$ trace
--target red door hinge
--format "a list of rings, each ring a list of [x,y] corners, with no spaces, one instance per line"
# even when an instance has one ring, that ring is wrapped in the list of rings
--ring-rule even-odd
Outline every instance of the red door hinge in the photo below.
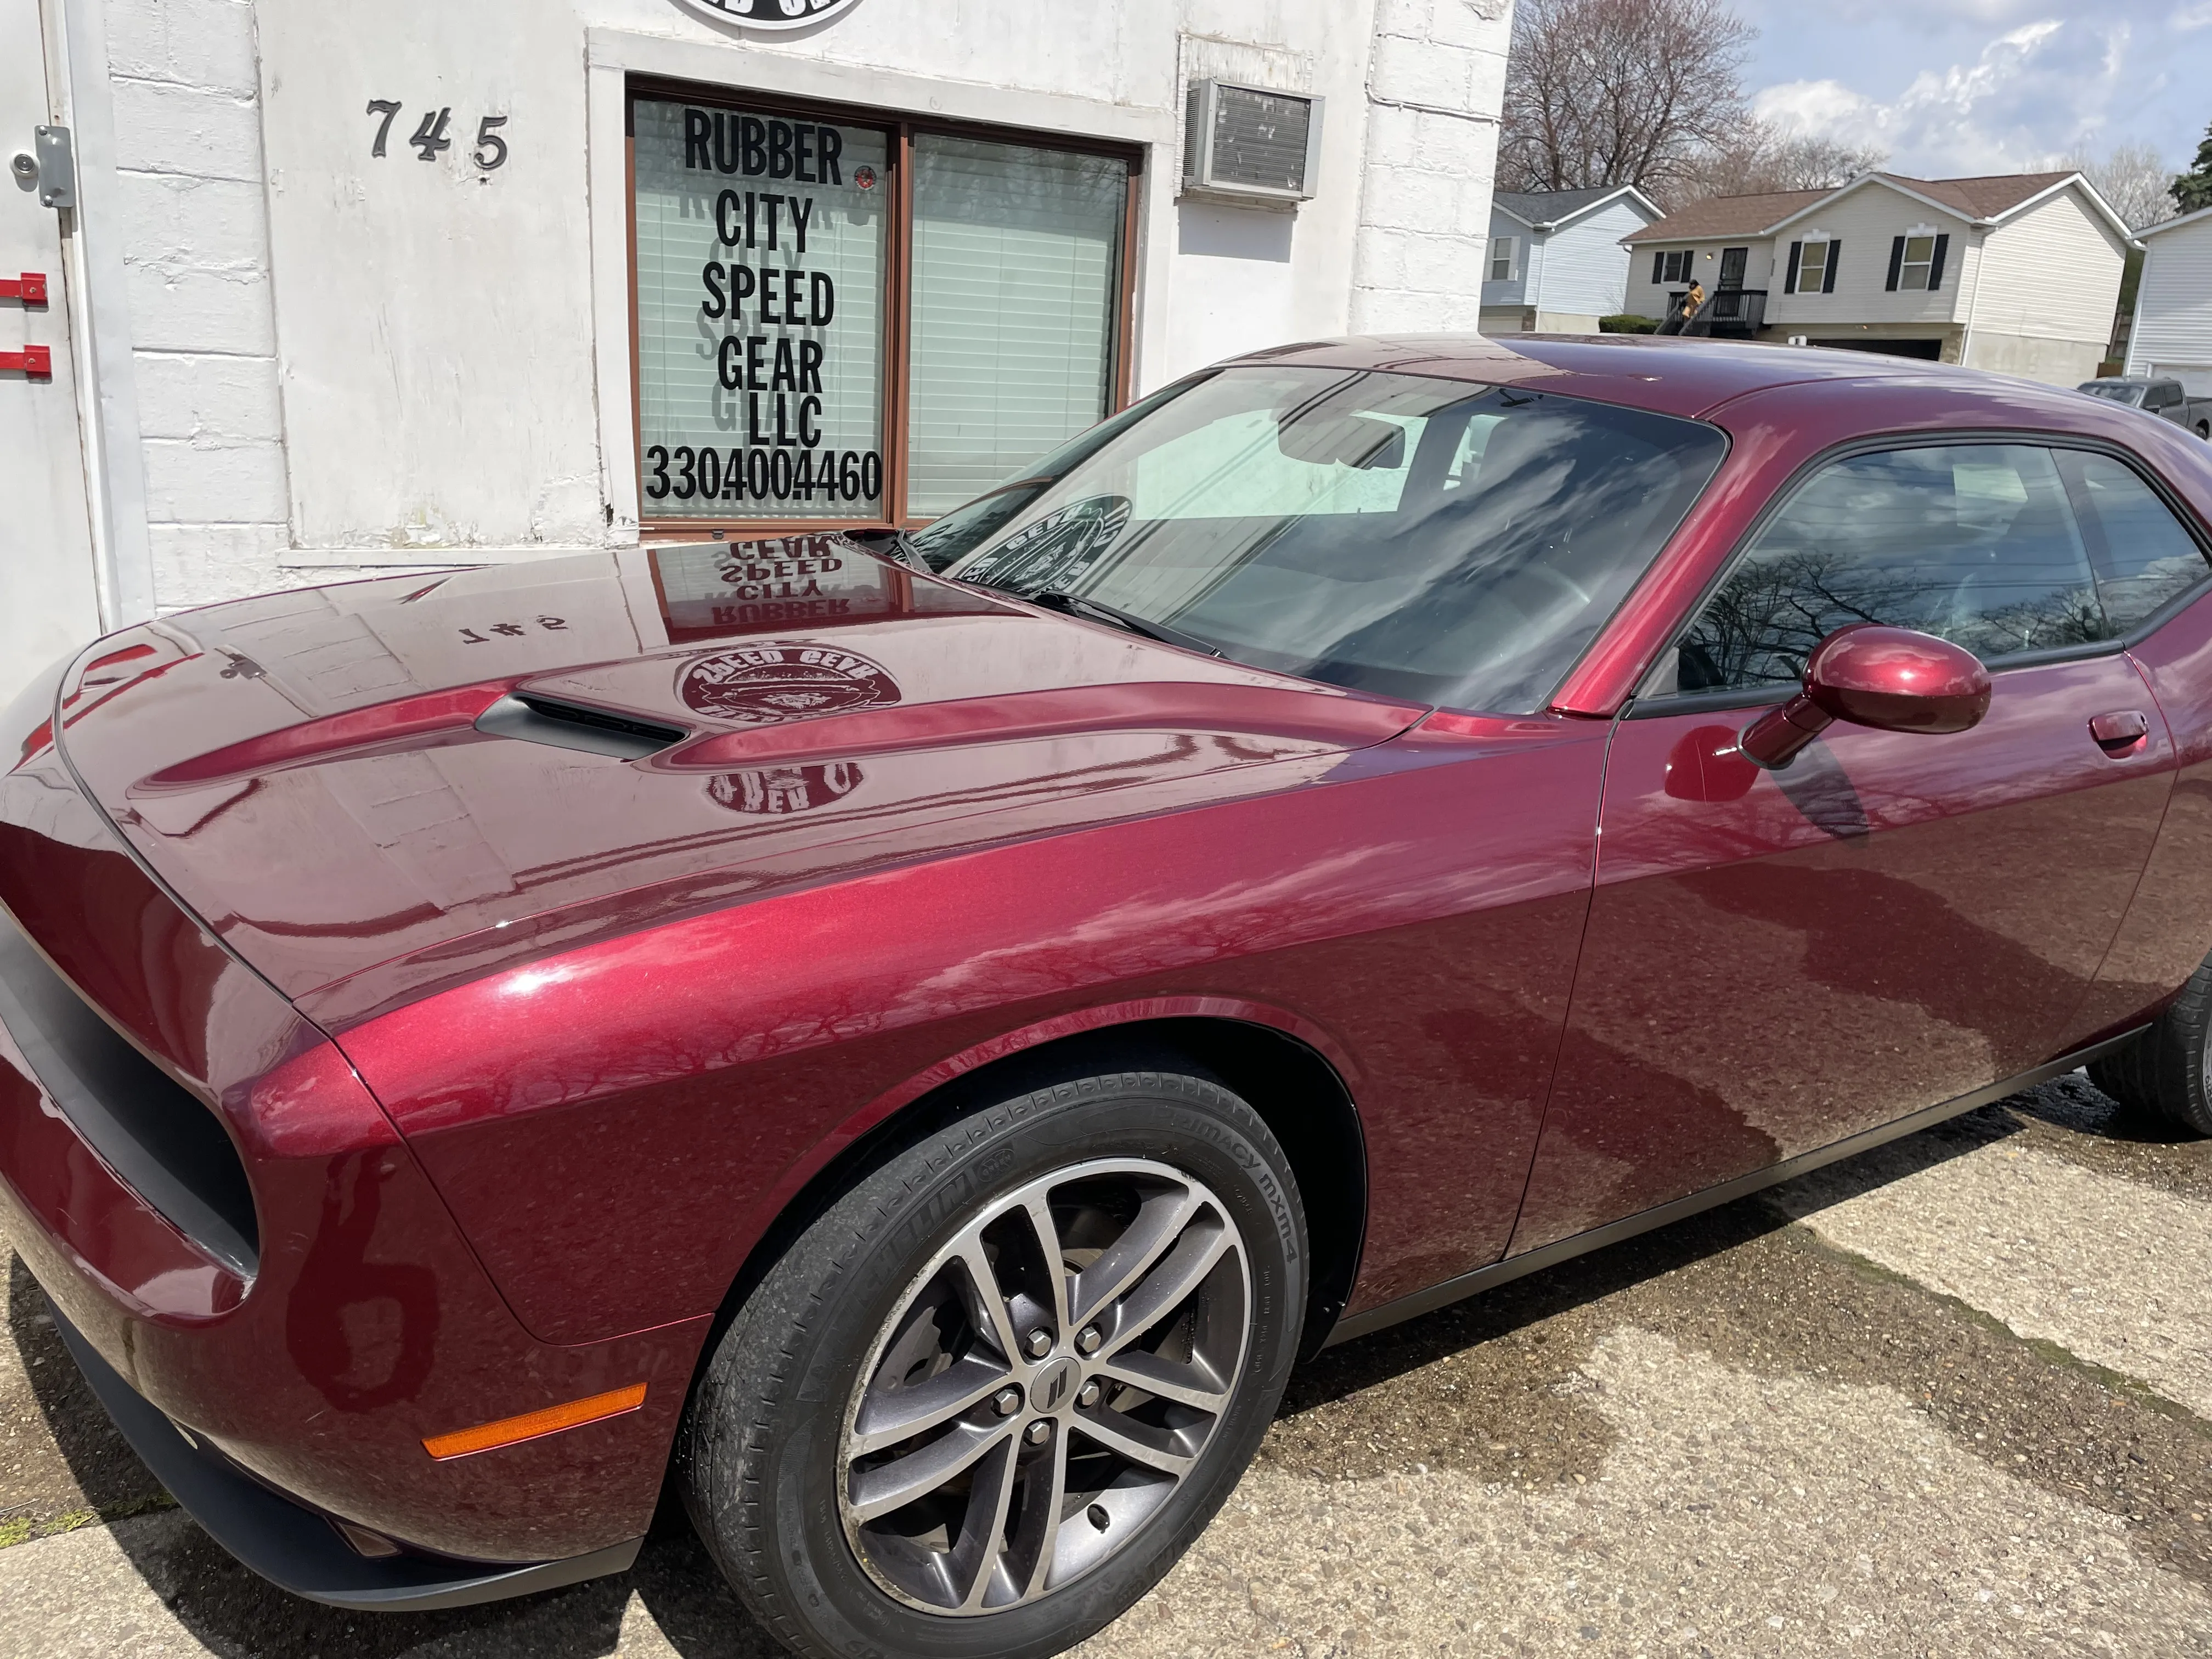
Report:
[[[16,279],[0,278],[0,298],[18,300],[27,306],[45,306],[48,303],[47,279],[45,273],[24,272]]]
[[[20,352],[0,352],[0,371],[12,370],[20,371],[31,379],[52,379],[51,349],[44,345],[27,345]]]

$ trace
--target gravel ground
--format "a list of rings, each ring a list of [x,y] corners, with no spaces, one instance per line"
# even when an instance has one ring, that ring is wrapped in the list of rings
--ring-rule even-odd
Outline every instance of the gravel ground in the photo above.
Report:
[[[1080,1650],[1091,1659],[1200,1659],[1205,1656],[1527,1655],[2203,1655],[2212,1637],[2212,1145],[2132,1135],[2078,1074],[1796,1182],[1327,1354],[1301,1372],[1255,1468],[1188,1559],[1126,1618]],[[34,1285],[15,1267],[0,1358],[0,1653],[356,1656],[665,1656],[767,1659],[775,1652],[726,1593],[678,1521],[664,1519],[632,1574],[533,1599],[447,1614],[364,1619],[290,1601],[238,1567],[173,1507],[109,1428],[59,1346]]]

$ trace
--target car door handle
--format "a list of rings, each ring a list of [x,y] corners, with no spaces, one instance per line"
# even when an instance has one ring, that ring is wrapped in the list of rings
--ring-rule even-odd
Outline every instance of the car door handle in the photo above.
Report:
[[[2106,754],[2115,758],[2125,758],[2141,751],[2147,744],[2149,726],[2147,714],[2136,709],[2103,713],[2091,719],[2088,728],[2094,739]]]

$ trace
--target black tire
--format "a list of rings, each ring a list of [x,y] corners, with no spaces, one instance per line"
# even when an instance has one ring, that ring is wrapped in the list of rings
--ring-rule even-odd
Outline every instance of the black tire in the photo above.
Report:
[[[2123,1049],[2088,1066],[2090,1080],[2133,1115],[2204,1136],[2212,1136],[2212,1094],[2208,1094],[2207,1045],[2212,1039],[2212,957],[2191,975],[2180,994],[2142,1036]]]
[[[678,1486],[695,1527],[726,1577],[765,1629],[801,1656],[872,1654],[887,1659],[1047,1656],[1092,1634],[1145,1594],[1199,1536],[1253,1455],[1278,1406],[1298,1346],[1308,1277],[1304,1215],[1288,1159],[1251,1107],[1219,1085],[1196,1076],[1150,1070],[1076,1078],[974,1111],[923,1136],[865,1175],[790,1243],[747,1297],[717,1342],[693,1397],[677,1447]],[[1080,1331],[1061,1333],[1070,1358],[1097,1329],[1164,1329],[1186,1323],[1243,1333],[1218,1412],[1196,1413],[1084,1371],[1082,1399],[1100,1422],[1125,1425],[1124,1401],[1152,1420],[1206,1425],[1199,1448],[1167,1491],[1113,1535],[1110,1552],[1049,1584],[1067,1550],[1108,1551],[1079,1529],[1085,1520],[1103,1536],[1109,1491],[1068,1520],[1064,1547],[1057,1521],[1030,1559],[1017,1562],[1016,1517],[1085,1503],[1101,1443],[1068,1412],[1049,1448],[1061,1461],[1038,1487],[1030,1475],[994,1474],[1005,1518],[990,1534],[1002,1566],[972,1569],[1031,1598],[988,1611],[976,1589],[964,1612],[927,1610],[889,1588],[886,1557],[862,1563],[869,1536],[854,1519],[872,1454],[855,1438],[881,1388],[895,1401],[916,1398],[915,1377],[927,1382],[978,1358],[999,1364],[977,1316],[964,1349],[907,1372],[904,1346],[917,1328],[933,1333],[966,1304],[940,1291],[923,1320],[932,1275],[969,1272],[961,1254],[1018,1212],[1002,1206],[1039,1191],[1056,1218],[1069,1194],[1092,1190],[1060,1173],[1078,1169],[1176,1172],[1245,1265],[1242,1300],[1209,1277],[1178,1306],[1187,1310],[1152,1324],[1129,1312],[1152,1273],[1147,1267]],[[1018,1409],[1004,1405],[1006,1388],[927,1433],[997,1434],[987,1413],[1047,1410],[1039,1401],[1074,1372],[1025,1372],[1028,1394]],[[1196,1261],[1199,1211],[1160,1209],[1174,1217],[1147,1237],[1175,1238],[1149,1261]],[[1008,1416],[991,1468],[1042,1468],[1018,1443],[1036,1422]],[[1000,1302],[1016,1335],[1031,1319],[1018,1295]],[[1016,1271],[997,1243],[990,1271],[1001,1285]],[[1126,1364],[1144,1341],[1084,1364]],[[1064,1264],[1071,1234],[1042,1230],[1026,1236],[1058,1240]],[[901,1509],[882,1523],[911,1531],[913,1510]],[[970,1505],[943,1489],[915,1502]],[[905,1440],[879,1458],[896,1462],[921,1440]],[[1131,1238],[1155,1212],[1141,1197]],[[1085,1282],[1079,1273],[1061,1279],[1071,1302]],[[1029,1498],[1042,1490],[1056,1495],[1031,1511]]]

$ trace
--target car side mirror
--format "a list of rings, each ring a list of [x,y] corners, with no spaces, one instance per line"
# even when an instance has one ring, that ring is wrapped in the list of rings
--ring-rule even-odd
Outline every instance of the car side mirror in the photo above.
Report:
[[[1991,699],[1991,684],[1987,669],[1972,653],[1954,643],[1915,630],[1860,623],[1838,629],[1822,641],[1807,661],[1802,690],[1779,708],[1771,710],[1743,730],[1739,746],[1742,756],[1770,771],[1786,768],[1799,751],[1837,720],[1884,731],[1937,734],[1967,731],[1982,720]]]

